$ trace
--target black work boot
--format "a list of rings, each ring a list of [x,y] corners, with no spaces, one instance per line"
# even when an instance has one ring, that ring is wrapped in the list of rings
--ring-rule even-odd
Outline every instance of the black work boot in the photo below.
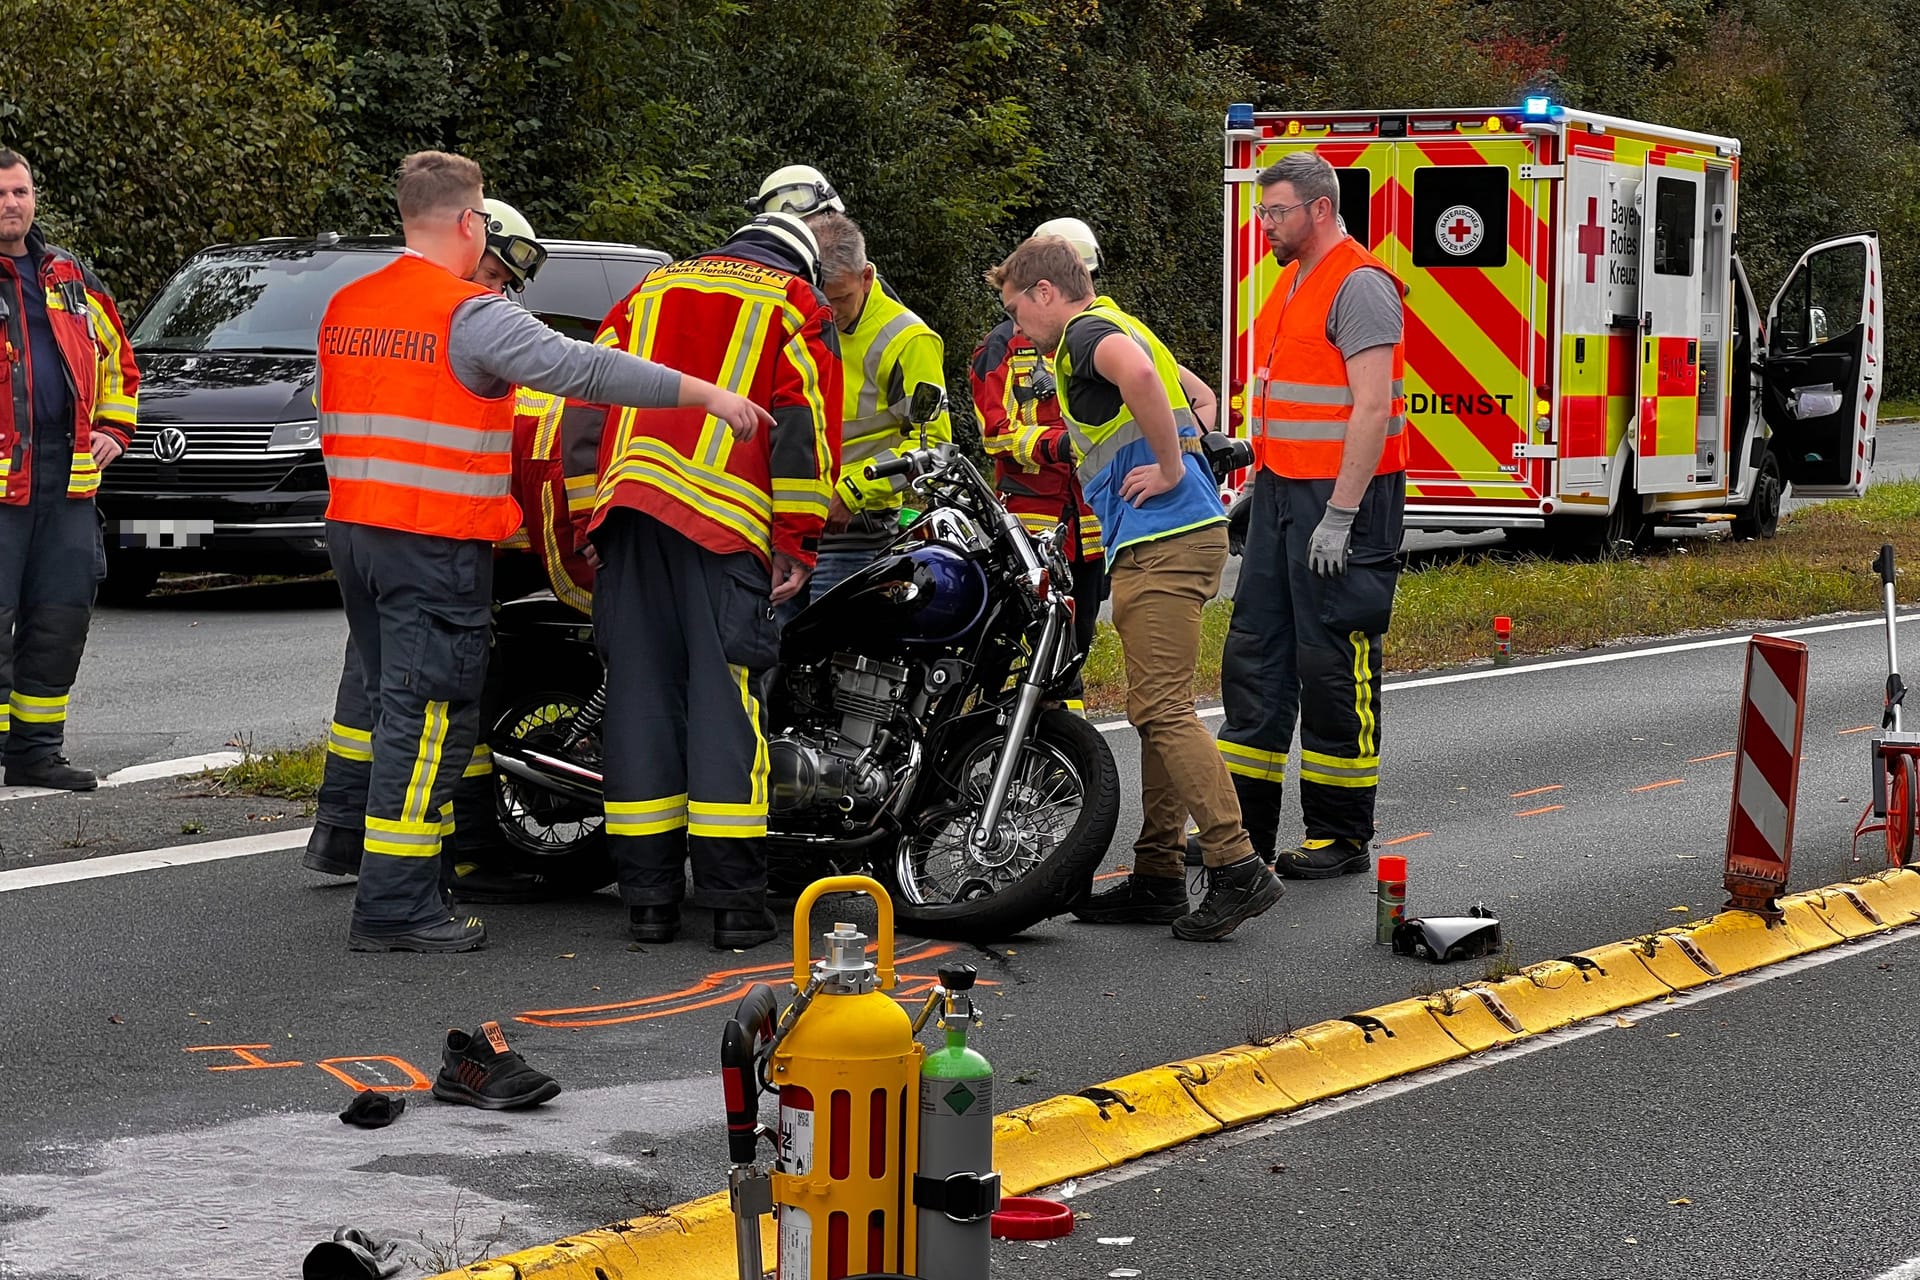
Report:
[[[681,923],[679,907],[673,903],[630,906],[630,935],[637,941],[648,943],[669,943],[677,937]]]
[[[64,755],[57,753],[34,761],[6,764],[4,772],[5,785],[46,788],[73,791],[91,791],[97,788],[97,779],[93,771],[72,767]]]
[[[1217,940],[1227,936],[1246,920],[1262,914],[1280,900],[1284,893],[1284,887],[1262,860],[1255,856],[1249,856],[1239,861],[1205,871],[1207,891],[1200,905],[1191,912],[1171,921],[1172,934],[1184,940]]]
[[[310,870],[334,876],[356,876],[359,872],[364,849],[364,830],[356,827],[345,827],[322,821],[317,821],[301,858],[301,865]]]
[[[1309,838],[1297,847],[1281,852],[1274,867],[1283,877],[1299,879],[1326,879],[1368,871],[1372,864],[1371,853],[1365,842],[1346,838]]]
[[[369,931],[358,925],[350,927],[349,950],[361,952],[391,952],[398,951],[444,953],[472,951],[483,948],[488,940],[484,925],[476,916],[463,919],[453,918],[421,925],[402,931]]]
[[[713,946],[717,949],[749,949],[773,940],[778,936],[778,922],[770,909],[762,907],[757,909],[739,910],[721,909],[714,912]]]
[[[519,1054],[509,1048],[498,1023],[489,1021],[473,1036],[457,1029],[449,1030],[443,1050],[443,1064],[431,1089],[434,1096],[444,1101],[461,1103],[489,1110],[520,1109],[539,1105],[560,1093],[562,1088],[549,1076],[529,1066]]]
[[[1131,875],[1113,887],[1091,895],[1073,908],[1073,915],[1084,923],[1166,923],[1184,916],[1189,908],[1184,878]]]

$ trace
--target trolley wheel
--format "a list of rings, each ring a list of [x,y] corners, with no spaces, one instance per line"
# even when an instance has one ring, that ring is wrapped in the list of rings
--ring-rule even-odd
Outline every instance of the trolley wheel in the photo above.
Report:
[[[1909,754],[1890,754],[1887,763],[1888,802],[1885,823],[1885,840],[1889,866],[1902,867],[1911,861],[1915,847],[1916,827],[1920,827],[1920,817],[1916,813],[1916,804],[1920,797],[1916,793],[1915,762]]]

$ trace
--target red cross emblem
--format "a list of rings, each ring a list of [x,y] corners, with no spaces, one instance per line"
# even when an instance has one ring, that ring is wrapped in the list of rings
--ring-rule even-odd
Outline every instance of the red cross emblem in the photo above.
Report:
[[[1457,243],[1463,243],[1472,235],[1474,228],[1462,218],[1457,218],[1447,227],[1447,234]]]
[[[1599,219],[1597,197],[1589,197],[1587,201],[1587,221],[1580,225],[1577,232],[1577,250],[1585,260],[1586,283],[1596,283],[1597,258],[1606,252],[1606,232]]]
[[[1440,248],[1450,255],[1463,258],[1478,249],[1485,237],[1485,223],[1480,214],[1469,206],[1463,204],[1452,206],[1443,211],[1435,225],[1435,231]]]

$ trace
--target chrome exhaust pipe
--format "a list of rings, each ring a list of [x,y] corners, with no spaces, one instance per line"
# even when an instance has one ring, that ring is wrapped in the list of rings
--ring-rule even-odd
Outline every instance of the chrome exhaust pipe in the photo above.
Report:
[[[514,747],[511,752],[495,747],[492,759],[495,768],[523,782],[598,806],[604,802],[603,774],[584,766],[525,747]]]

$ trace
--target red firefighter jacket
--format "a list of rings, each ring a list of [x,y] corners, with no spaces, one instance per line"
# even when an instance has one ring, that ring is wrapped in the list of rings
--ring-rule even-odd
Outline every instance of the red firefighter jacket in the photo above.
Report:
[[[1068,556],[1075,560],[1098,560],[1103,556],[1098,519],[1086,503],[1075,472],[1071,446],[1054,391],[1052,363],[1007,320],[990,332],[974,353],[970,371],[973,399],[985,449],[994,461],[997,488],[1008,509],[1034,534],[1045,534],[1064,519],[1069,525]]]
[[[139,370],[113,298],[104,285],[68,251],[49,245],[36,229],[27,236],[28,250],[38,259],[39,280],[22,280],[9,257],[0,257],[0,503],[19,506],[28,503],[31,487],[31,384],[35,377],[58,376],[67,378],[73,406],[72,465],[67,494],[72,499],[90,499],[97,491],[101,475],[91,455],[92,432],[98,431],[125,448],[135,432]],[[57,371],[30,367],[24,289],[41,288],[64,367]]]

